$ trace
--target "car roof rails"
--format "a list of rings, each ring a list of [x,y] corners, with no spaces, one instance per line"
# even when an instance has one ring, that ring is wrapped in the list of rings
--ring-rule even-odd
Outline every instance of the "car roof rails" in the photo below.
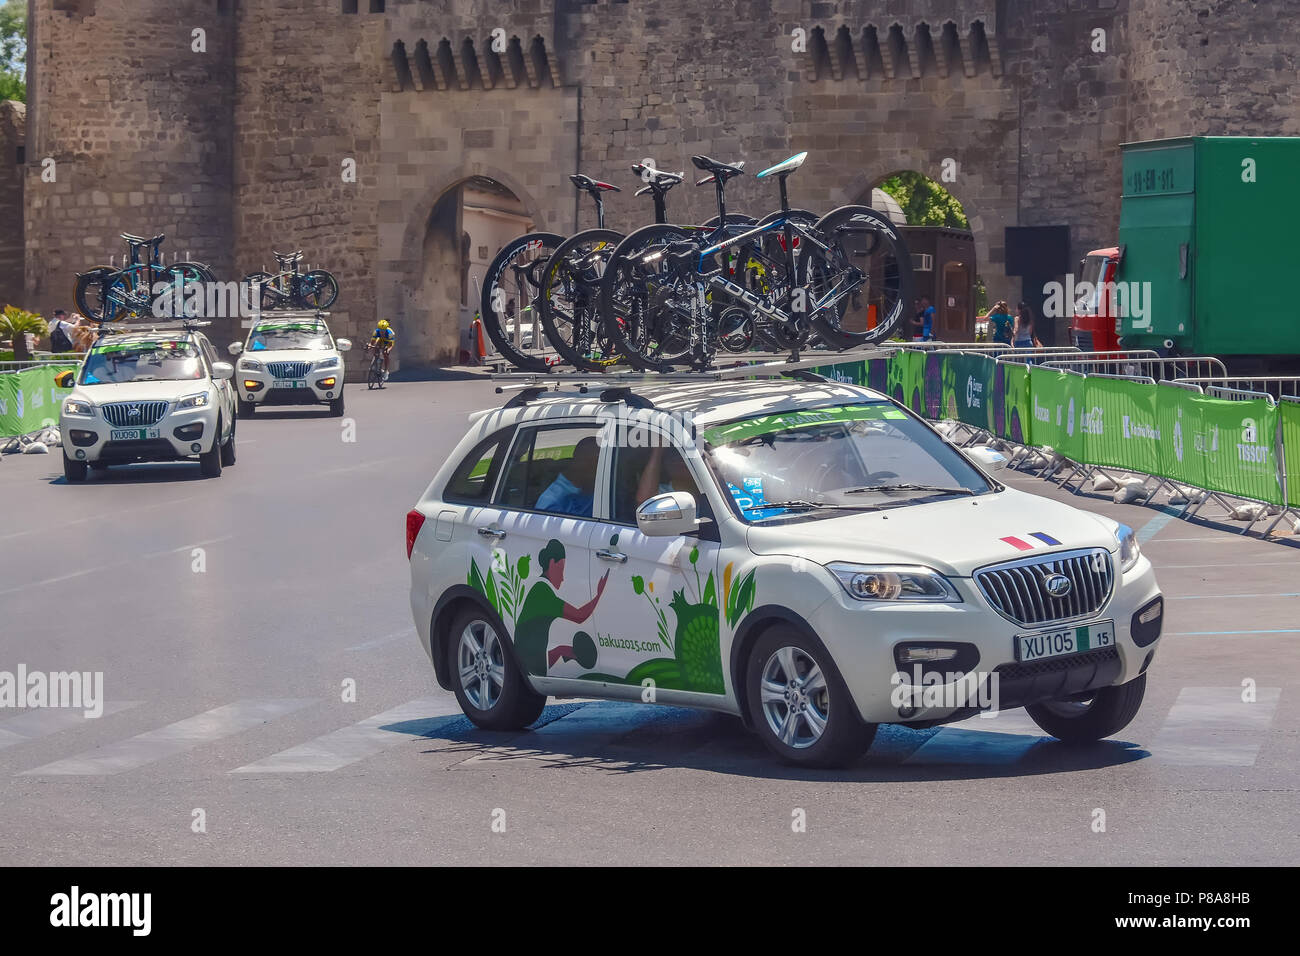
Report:
[[[124,334],[175,331],[193,332],[211,325],[211,321],[194,318],[157,322],[139,322],[125,323],[109,322],[101,319],[96,321],[98,325],[97,339],[110,334]]]

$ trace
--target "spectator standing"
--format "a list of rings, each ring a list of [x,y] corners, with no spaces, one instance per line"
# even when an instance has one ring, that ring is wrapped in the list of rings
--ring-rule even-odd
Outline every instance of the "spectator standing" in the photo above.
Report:
[[[1013,344],[1015,348],[1041,348],[1041,343],[1035,335],[1033,311],[1027,302],[1021,301],[1018,306],[1018,310],[1013,329]]]
[[[988,313],[980,318],[988,323],[990,341],[1009,346],[1013,345],[1013,335],[1014,317],[1010,314],[1008,305],[1005,300],[999,300]]]
[[[75,325],[69,321],[66,311],[61,309],[56,309],[53,314],[53,319],[50,325],[50,347],[52,352],[58,353],[71,352],[74,348],[74,341],[73,337]]]
[[[933,330],[935,314],[935,310],[928,296],[923,295],[920,299],[921,313],[921,337],[923,341],[931,341],[934,339]]]

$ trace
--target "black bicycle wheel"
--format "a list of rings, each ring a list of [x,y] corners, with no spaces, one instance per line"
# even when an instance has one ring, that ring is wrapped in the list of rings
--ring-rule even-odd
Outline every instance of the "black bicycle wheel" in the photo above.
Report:
[[[610,333],[600,310],[600,283],[609,258],[624,235],[611,230],[593,229],[578,233],[559,245],[542,270],[537,310],[547,339],[565,361],[582,371],[604,371],[623,360],[623,355]]]
[[[561,235],[538,232],[518,237],[505,245],[489,265],[482,290],[479,315],[484,329],[498,352],[514,366],[525,371],[546,371],[551,367],[550,349],[542,330],[537,307],[542,268],[565,239]]]
[[[830,251],[807,248],[800,254],[800,269],[808,295],[815,302],[831,296],[827,306],[811,316],[816,333],[830,346],[839,350],[881,342],[893,332],[913,294],[912,262],[900,234],[886,216],[867,206],[852,205],[837,208],[819,220],[814,229]]]
[[[689,255],[691,247],[699,248],[698,231],[674,225],[658,224],[644,227],[631,234],[618,245],[606,267],[601,289],[601,310],[615,345],[634,367],[643,370],[666,371],[691,360],[694,317],[698,307],[693,274],[688,275],[674,261],[674,256]]]
[[[116,318],[116,306],[108,296],[108,291],[117,272],[111,267],[100,266],[78,275],[74,287],[74,301],[80,314],[95,321],[111,321]]]
[[[327,310],[337,299],[340,290],[337,281],[331,273],[325,270],[311,270],[303,275],[300,279],[297,298],[298,303],[302,308],[320,311]]]

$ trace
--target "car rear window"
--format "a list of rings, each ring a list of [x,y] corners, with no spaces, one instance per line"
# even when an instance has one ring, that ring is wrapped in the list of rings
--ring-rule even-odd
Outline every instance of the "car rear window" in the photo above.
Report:
[[[449,481],[443,497],[446,501],[464,503],[484,503],[488,501],[504,456],[504,452],[513,429],[505,428],[493,434],[476,445],[459,464]]]

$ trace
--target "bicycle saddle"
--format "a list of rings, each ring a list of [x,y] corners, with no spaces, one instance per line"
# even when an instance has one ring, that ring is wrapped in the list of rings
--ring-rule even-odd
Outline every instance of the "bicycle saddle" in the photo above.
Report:
[[[594,195],[602,191],[621,191],[620,187],[604,182],[595,180],[582,174],[571,174],[569,177],[572,183],[578,188],[590,192]]]
[[[278,261],[282,263],[288,263],[301,260],[303,253],[301,250],[288,254],[282,254],[273,251],[273,254]]]
[[[146,238],[125,233],[123,233],[119,236],[128,243],[132,245],[153,245],[160,244],[165,238],[165,234],[160,234],[152,238]]]
[[[802,165],[808,154],[805,150],[775,165],[756,174],[756,178],[764,178],[773,175],[783,176],[792,173]]]
[[[693,163],[698,169],[710,173],[709,177],[699,181],[697,185],[712,181],[716,178],[725,183],[730,178],[743,174],[743,162],[734,165],[719,162],[708,157],[699,155],[691,157]]]
[[[638,163],[631,166],[631,170],[647,182],[648,184],[637,191],[638,196],[652,190],[665,191],[684,180],[684,172],[674,173],[645,164]]]

